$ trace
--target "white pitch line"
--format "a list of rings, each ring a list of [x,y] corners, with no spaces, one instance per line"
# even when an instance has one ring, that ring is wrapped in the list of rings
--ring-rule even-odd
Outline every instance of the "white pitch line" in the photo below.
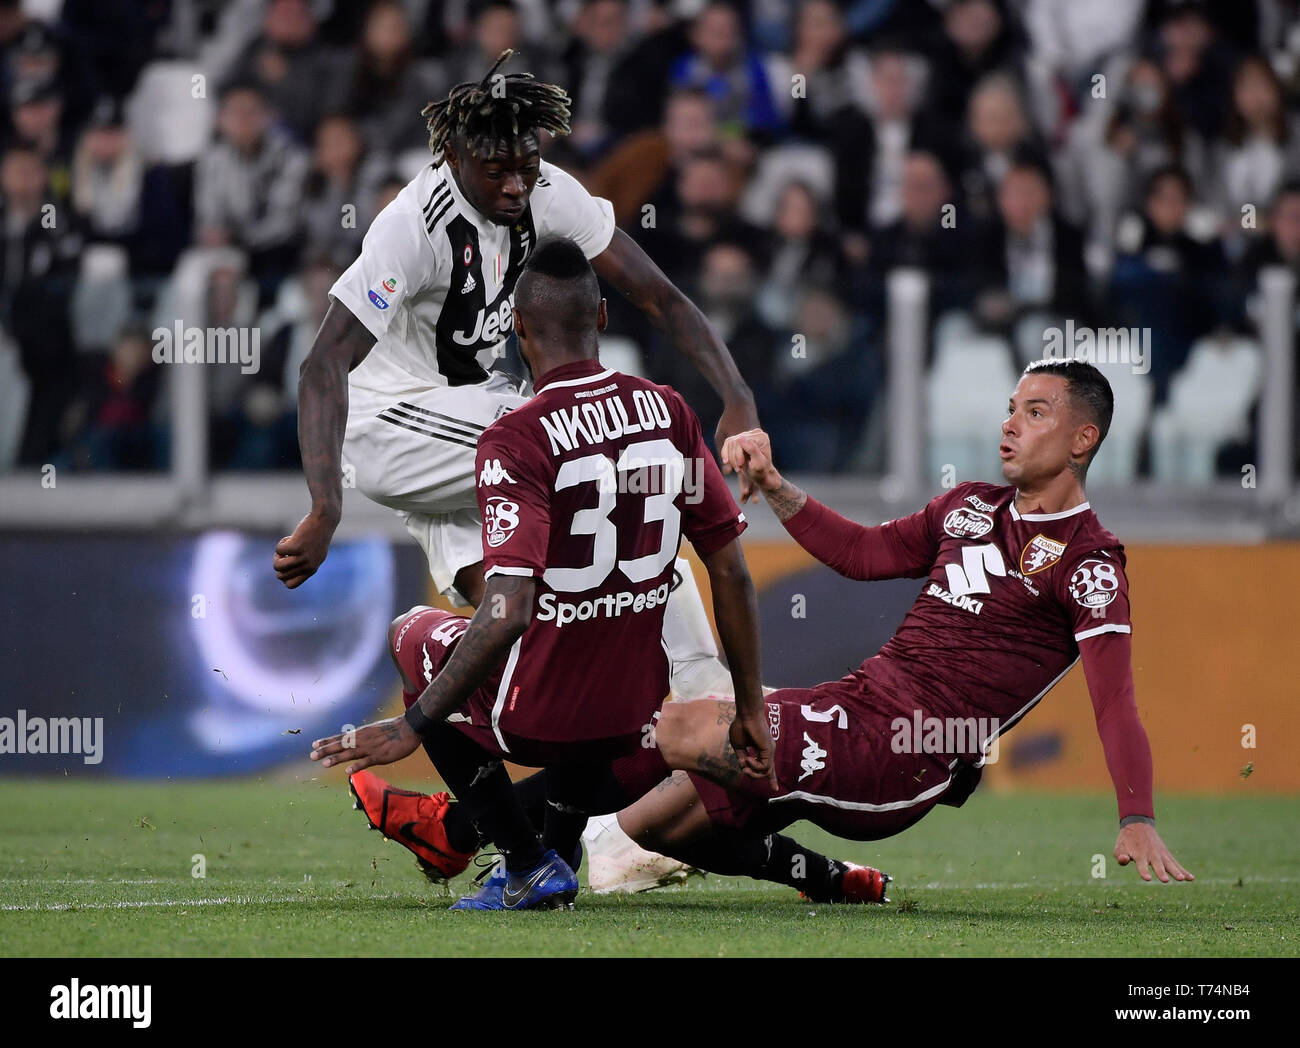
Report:
[[[308,901],[314,897],[308,895],[287,896],[227,896],[186,900],[164,899],[129,901],[118,901],[106,903],[61,903],[7,904],[0,907],[0,911],[53,912],[124,909],[191,907],[261,904],[275,904]],[[380,901],[407,898],[399,892],[386,894],[362,896],[366,901]]]

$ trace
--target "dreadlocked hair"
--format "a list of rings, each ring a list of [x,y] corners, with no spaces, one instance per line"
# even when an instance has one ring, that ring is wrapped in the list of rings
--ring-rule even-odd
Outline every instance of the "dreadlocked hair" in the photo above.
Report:
[[[569,133],[570,99],[565,90],[557,85],[537,81],[531,73],[498,74],[498,70],[516,53],[508,48],[500,54],[492,68],[479,83],[467,82],[456,85],[443,100],[429,103],[420,113],[426,120],[434,167],[444,162],[446,143],[463,136],[472,155],[479,158],[500,140],[512,143],[517,151],[524,135],[540,129],[560,136]]]

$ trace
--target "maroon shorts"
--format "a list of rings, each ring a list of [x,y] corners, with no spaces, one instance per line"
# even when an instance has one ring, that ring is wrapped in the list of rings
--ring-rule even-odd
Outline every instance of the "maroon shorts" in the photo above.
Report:
[[[642,749],[642,733],[591,740],[535,740],[514,735],[494,724],[498,677],[495,673],[487,683],[475,691],[461,708],[448,716],[447,722],[472,739],[490,754],[513,763],[533,767],[544,767],[555,764],[598,761],[618,761],[622,758],[636,757]],[[392,654],[405,677],[422,689],[435,677],[468,627],[469,618],[434,608],[419,608],[404,617],[393,637]],[[408,709],[421,693],[403,691],[403,700]]]
[[[893,721],[899,714],[895,708],[873,708],[868,695],[852,682],[836,681],[810,689],[782,689],[767,696],[768,719],[774,739],[779,792],[772,794],[769,788],[730,792],[692,773],[691,778],[714,824],[752,828],[770,832],[800,820],[808,820],[837,836],[854,840],[876,840],[896,834],[922,818],[949,791],[956,768],[951,758],[943,754],[895,753]]]

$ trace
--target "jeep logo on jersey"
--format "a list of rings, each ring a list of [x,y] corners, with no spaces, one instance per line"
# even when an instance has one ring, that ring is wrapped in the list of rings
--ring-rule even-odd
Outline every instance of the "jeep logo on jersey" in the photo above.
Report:
[[[472,346],[481,342],[494,343],[504,338],[513,327],[513,293],[502,298],[497,306],[480,309],[476,316],[473,331],[469,333],[459,330],[452,331],[453,340],[461,345]]]
[[[944,530],[949,536],[960,539],[970,539],[982,537],[993,529],[993,521],[987,514],[960,507],[951,511],[946,517],[944,523]]]
[[[1030,575],[1048,568],[1060,560],[1066,548],[1065,544],[1038,534],[1025,546],[1020,559],[1020,570],[1025,575]]]
[[[504,544],[519,525],[519,504],[503,496],[493,496],[488,499],[484,509],[483,518],[484,532],[488,546],[495,548]]]
[[[492,486],[504,482],[511,484],[516,483],[507,471],[502,467],[499,458],[485,461],[479,480],[479,486]]]

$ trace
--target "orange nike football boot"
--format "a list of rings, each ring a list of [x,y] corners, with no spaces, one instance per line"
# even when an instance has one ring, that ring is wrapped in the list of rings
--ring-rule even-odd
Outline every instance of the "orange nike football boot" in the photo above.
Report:
[[[361,770],[349,776],[349,787],[355,799],[353,808],[364,813],[372,829],[380,831],[386,839],[396,841],[414,854],[421,870],[428,879],[436,883],[454,878],[466,869],[476,852],[462,853],[450,846],[443,821],[451,805],[449,794],[445,792],[430,795],[393,787],[368,770]]]

